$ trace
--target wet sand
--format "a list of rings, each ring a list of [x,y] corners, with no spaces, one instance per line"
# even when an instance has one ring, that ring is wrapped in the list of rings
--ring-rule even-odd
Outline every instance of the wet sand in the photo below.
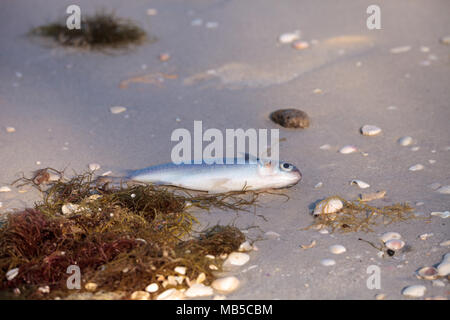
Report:
[[[125,53],[111,54],[80,52],[74,49],[46,46],[25,36],[30,28],[64,17],[67,4],[56,1],[27,1],[7,0],[0,3],[0,142],[1,158],[0,187],[26,173],[44,167],[82,171],[93,161],[102,165],[100,172],[118,168],[133,169],[170,161],[172,131],[177,128],[193,129],[194,120],[203,120],[203,128],[280,128],[280,158],[295,164],[303,174],[303,181],[284,192],[290,199],[268,195],[262,198],[262,206],[255,213],[199,212],[198,217],[205,224],[234,222],[240,227],[258,225],[262,230],[277,232],[282,237],[258,242],[258,251],[251,253],[250,263],[235,272],[244,284],[228,299],[373,299],[376,294],[383,293],[390,299],[401,299],[403,287],[420,283],[428,287],[425,297],[448,296],[449,286],[447,279],[444,287],[433,286],[431,282],[417,279],[413,273],[421,267],[437,264],[448,249],[438,244],[450,238],[448,220],[437,217],[377,227],[374,234],[327,234],[300,230],[312,223],[311,206],[318,200],[337,194],[347,199],[356,199],[362,190],[348,184],[351,179],[360,179],[372,185],[366,192],[387,190],[386,199],[374,201],[374,205],[388,205],[396,202],[425,203],[415,209],[426,217],[433,211],[450,211],[450,196],[438,193],[427,187],[433,183],[450,185],[450,108],[450,61],[449,46],[440,43],[439,39],[450,34],[449,3],[445,1],[380,1],[382,30],[366,29],[366,9],[372,2],[347,3],[331,1],[284,1],[283,5],[270,1],[165,1],[78,1],[83,13],[91,13],[98,8],[115,9],[118,16],[132,18],[159,40]],[[398,231],[410,248],[391,258],[379,259],[376,250],[357,238],[377,241],[377,235],[386,231]],[[312,121],[310,128],[302,130],[284,129],[271,122],[267,116],[274,110],[291,107],[307,112]],[[1,212],[14,207],[30,206],[39,198],[35,192],[19,193],[15,190],[0,194]],[[276,41],[280,34],[301,29],[303,39],[314,43],[308,49],[297,51]],[[369,265],[378,265],[381,270],[381,290],[369,290],[366,285]],[[383,130],[380,135],[369,137],[360,134],[359,129],[366,124],[375,124]],[[369,155],[358,153],[343,155],[336,151],[350,143]],[[348,251],[340,255],[330,254],[328,246],[342,243]],[[406,148],[396,142],[403,136],[412,136],[415,142]],[[336,265],[326,268],[319,263],[323,258],[334,258]],[[124,80],[144,76],[147,83],[131,82],[121,88]],[[109,107],[123,105],[128,111],[112,115]],[[393,54],[390,49],[410,45],[409,52]],[[164,52],[170,53],[172,59],[163,63],[157,57]],[[420,162],[425,170],[413,172],[407,168]],[[299,248],[313,240],[318,244],[307,251]],[[156,17],[145,14],[150,7],[158,10]],[[424,233],[434,233],[427,241],[417,237]],[[202,18],[203,26],[192,26],[191,21]],[[206,28],[206,22],[218,22],[217,28]],[[16,133],[6,133],[7,126],[15,127]],[[330,150],[319,149],[324,144],[330,144]],[[323,187],[315,189],[317,182],[323,182]]]

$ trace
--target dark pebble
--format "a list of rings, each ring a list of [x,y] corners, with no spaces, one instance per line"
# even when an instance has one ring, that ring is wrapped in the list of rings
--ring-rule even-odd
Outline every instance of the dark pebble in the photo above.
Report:
[[[307,128],[310,124],[310,120],[307,114],[303,111],[295,109],[282,109],[273,112],[270,116],[271,120],[280,125],[286,128]]]

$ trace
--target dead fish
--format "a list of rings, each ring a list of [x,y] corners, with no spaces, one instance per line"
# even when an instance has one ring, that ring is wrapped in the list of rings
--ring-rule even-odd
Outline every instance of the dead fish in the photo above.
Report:
[[[174,186],[201,191],[207,191],[212,193],[247,190],[254,190],[291,187],[296,184],[301,180],[302,176],[299,170],[292,164],[285,162],[279,162],[271,160],[262,160],[250,161],[247,157],[242,164],[235,159],[231,162],[216,163],[209,164],[204,161],[200,164],[189,163],[176,165],[178,164],[171,163],[153,166],[128,172],[127,180],[140,182]]]

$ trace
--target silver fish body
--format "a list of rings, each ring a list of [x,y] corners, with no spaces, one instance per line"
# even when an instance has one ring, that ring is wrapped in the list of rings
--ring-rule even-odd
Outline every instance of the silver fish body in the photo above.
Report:
[[[191,163],[178,165],[171,163],[149,167],[129,172],[127,178],[134,181],[164,185],[176,186],[188,189],[203,191],[207,191],[212,193],[233,191],[266,189],[290,187],[296,184],[300,181],[302,176],[299,170],[294,166],[286,162],[280,162],[259,160],[250,162],[247,158],[245,162],[241,164],[234,159],[233,164],[227,164],[226,160],[222,163],[214,163],[210,164],[203,162],[200,164]]]

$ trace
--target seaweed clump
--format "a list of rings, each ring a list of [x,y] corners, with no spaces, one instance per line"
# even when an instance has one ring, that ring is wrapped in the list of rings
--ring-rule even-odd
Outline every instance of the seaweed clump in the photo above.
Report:
[[[256,201],[257,193],[235,193],[208,195],[191,195],[182,190],[150,185],[137,185],[129,187],[104,185],[95,182],[91,173],[77,175],[67,180],[62,177],[55,181],[45,181],[47,188],[43,188],[42,179],[22,178],[18,182],[35,186],[42,192],[43,199],[35,204],[35,208],[9,214],[5,224],[0,227],[0,290],[13,298],[13,292],[20,298],[48,299],[57,297],[64,298],[76,292],[117,293],[123,298],[129,298],[132,292],[142,290],[149,284],[157,283],[159,289],[150,296],[155,299],[159,293],[170,288],[185,289],[194,281],[210,284],[215,278],[214,269],[221,271],[223,261],[222,256],[238,249],[245,238],[242,232],[232,225],[212,227],[197,233],[192,227],[198,222],[188,209],[193,206],[207,210],[213,208],[236,210],[245,210]],[[81,289],[73,291],[68,288],[67,283],[69,277],[68,268],[75,265],[79,267],[81,274]],[[187,269],[181,277],[174,269],[181,266]],[[16,274],[13,278],[7,273],[16,268]],[[43,170],[35,174],[42,176]]]
[[[147,39],[146,32],[134,23],[132,20],[116,17],[114,13],[99,12],[91,16],[82,17],[81,24],[81,29],[68,29],[65,24],[57,23],[52,23],[34,28],[30,34],[51,38],[59,44],[65,46],[90,49],[117,48],[124,48],[130,45],[137,45],[141,44]],[[148,40],[154,41],[155,39],[152,38]]]
[[[330,213],[322,213],[315,215],[315,220],[313,224],[304,229],[316,228],[315,229],[327,228],[331,229],[331,232],[338,231],[343,233],[363,231],[364,232],[374,232],[372,228],[381,223],[385,225],[400,221],[405,221],[414,218],[413,212],[413,208],[406,203],[397,203],[389,206],[379,207],[371,206],[359,199],[352,201],[348,201],[340,196],[331,196],[321,202],[324,208],[331,200],[338,199],[342,201],[343,207],[336,212]]]

